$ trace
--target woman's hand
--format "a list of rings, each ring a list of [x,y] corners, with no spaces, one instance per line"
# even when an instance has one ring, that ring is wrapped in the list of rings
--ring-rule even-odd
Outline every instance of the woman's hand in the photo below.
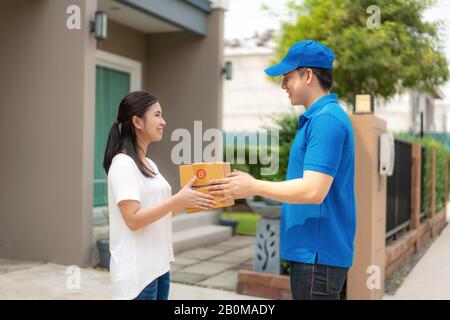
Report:
[[[212,195],[206,194],[196,191],[192,189],[193,184],[199,179],[195,175],[175,196],[177,200],[178,206],[180,208],[194,208],[202,210],[207,210],[211,208],[215,205],[214,197]]]

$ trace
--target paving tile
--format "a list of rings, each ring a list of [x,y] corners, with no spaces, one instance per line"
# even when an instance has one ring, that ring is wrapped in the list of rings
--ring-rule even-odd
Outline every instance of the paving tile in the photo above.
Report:
[[[213,275],[221,272],[228,269],[232,268],[232,265],[226,263],[220,262],[203,261],[197,264],[189,266],[188,267],[183,269],[183,272],[193,273],[205,275]]]
[[[111,286],[109,273],[105,272],[97,271],[91,268],[84,268],[77,270],[70,270],[68,266],[52,264],[41,264],[41,265],[21,270],[0,275],[0,288],[7,288],[0,291],[0,300],[5,299],[33,299],[100,299],[111,299]],[[80,287],[69,287],[69,278],[75,271],[78,272],[81,278]]]
[[[208,260],[214,262],[218,262],[227,263],[233,265],[239,265],[249,260],[249,258],[247,257],[234,256],[230,254],[226,254],[224,255],[218,256],[213,258],[210,260]]]
[[[253,259],[249,259],[251,260],[248,260],[244,263],[238,266],[239,269],[242,270],[253,270]]]
[[[191,284],[196,284],[201,281],[207,278],[209,276],[208,275],[193,273],[184,272],[180,271],[172,271],[170,277],[172,282],[182,283]]]
[[[203,260],[206,259],[222,254],[222,252],[223,251],[206,248],[201,248],[197,249],[186,251],[178,255],[178,257],[182,257],[186,258]]]
[[[173,271],[177,271],[181,269],[186,267],[186,265],[177,264],[175,263],[171,263],[170,270]]]
[[[239,236],[235,236],[223,242],[219,243],[220,246],[227,246],[237,248],[241,248],[250,245],[255,244],[257,238],[253,237]]]
[[[224,246],[220,245],[220,243],[217,245],[205,247],[208,249],[217,250],[222,252],[226,252],[235,249],[232,247],[228,246]]]
[[[42,263],[30,262],[24,261],[20,261],[5,259],[0,259],[0,274],[6,274],[6,273],[18,271],[30,268],[44,264]]]
[[[255,254],[255,245],[251,245],[240,249],[228,252],[227,254],[231,256],[236,256],[240,257],[253,258]]]
[[[67,286],[67,281],[70,274],[67,273],[67,266],[42,263],[37,263],[38,265],[8,273],[0,274],[0,300],[6,299],[11,300],[30,300],[56,300],[76,299],[91,300],[107,300],[112,298],[112,288],[110,282],[110,276],[109,272],[103,271],[98,268],[84,268],[80,269],[81,281],[81,285],[80,289],[69,289]],[[231,300],[242,299],[246,300],[253,299],[261,300],[261,298],[237,294],[234,292],[222,289],[220,290],[198,285],[197,283],[207,279],[207,275],[191,274],[174,271],[172,271],[172,281],[169,298],[173,300]],[[4,260],[0,260],[0,265],[4,262],[9,265],[23,265],[23,262],[7,262]]]
[[[201,260],[197,259],[189,258],[176,255],[173,263],[180,265],[185,265],[185,266],[197,263]]]
[[[228,290],[232,290],[234,291],[236,289],[237,285],[238,275],[237,277],[238,271],[236,270],[227,270],[225,271],[212,277],[206,279],[198,283],[200,285],[207,286],[205,287],[224,289]]]
[[[227,290],[222,290],[209,288],[178,283],[171,283],[169,294],[169,300],[190,300],[194,301],[205,300],[269,300],[267,299],[258,297],[254,297],[249,295],[238,294]],[[189,316],[184,318],[189,319]]]

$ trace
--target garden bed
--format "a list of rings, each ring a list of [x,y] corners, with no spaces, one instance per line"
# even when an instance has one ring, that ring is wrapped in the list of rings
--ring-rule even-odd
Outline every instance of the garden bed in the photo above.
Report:
[[[249,235],[254,236],[256,235],[257,227],[260,217],[260,215],[252,212],[222,212],[220,217],[227,219],[235,219],[239,221],[236,230],[236,234],[243,235]]]
[[[285,300],[291,300],[292,298],[290,286],[290,278],[286,275],[276,275],[248,270],[240,270],[238,273],[238,278],[237,293],[242,294],[272,299]]]

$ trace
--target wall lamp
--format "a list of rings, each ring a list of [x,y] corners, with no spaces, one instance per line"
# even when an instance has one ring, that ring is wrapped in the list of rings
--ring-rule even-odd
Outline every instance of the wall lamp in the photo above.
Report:
[[[374,98],[372,95],[368,94],[358,94],[354,96],[354,106],[353,113],[358,114],[369,114],[374,112]]]
[[[225,74],[226,76],[226,80],[231,80],[232,78],[232,63],[231,61],[227,61],[226,60],[225,65],[222,69],[222,75]]]
[[[100,40],[106,40],[107,36],[108,20],[106,13],[102,11],[96,11],[95,14],[95,20],[90,22],[90,33],[94,33],[95,39]]]

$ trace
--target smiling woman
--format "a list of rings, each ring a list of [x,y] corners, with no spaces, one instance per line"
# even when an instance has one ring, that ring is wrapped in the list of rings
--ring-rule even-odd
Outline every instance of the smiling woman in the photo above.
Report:
[[[110,225],[110,250],[111,254],[110,271],[114,299],[134,299],[145,300],[168,299],[170,282],[170,263],[174,260],[171,235],[172,218],[183,208],[197,208],[204,211],[215,205],[212,196],[191,189],[197,178],[195,177],[182,189],[172,197],[171,187],[159,171],[157,164],[147,157],[148,144],[161,140],[166,123],[162,116],[162,108],[157,98],[147,92],[135,91],[125,96],[120,103],[117,117],[110,130],[104,157],[104,168],[108,176],[108,198]]]

